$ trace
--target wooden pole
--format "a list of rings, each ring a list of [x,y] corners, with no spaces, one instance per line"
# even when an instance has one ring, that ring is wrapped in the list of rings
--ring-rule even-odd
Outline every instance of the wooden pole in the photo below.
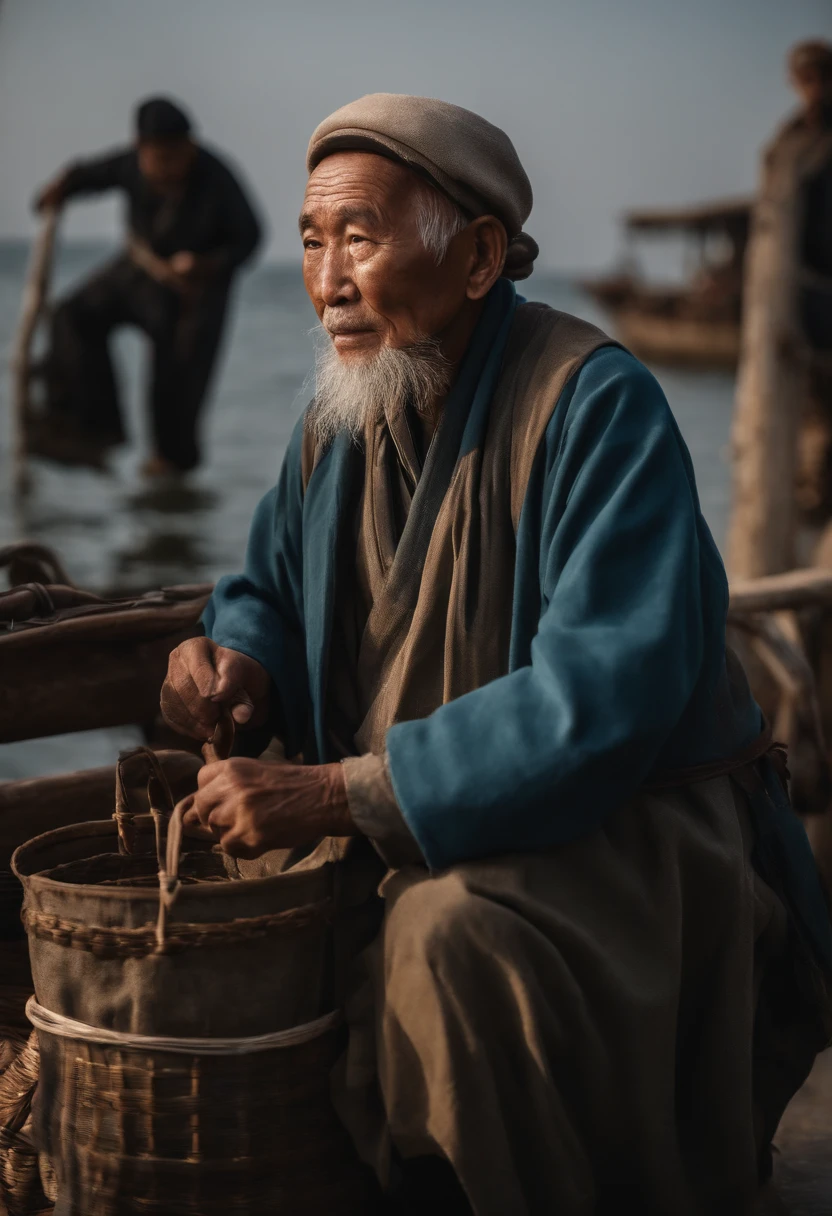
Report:
[[[728,541],[728,568],[732,579],[749,579],[793,569],[796,522],[795,490],[798,430],[806,399],[806,356],[797,313],[797,249],[798,215],[797,166],[784,160],[777,173],[767,169],[762,191],[753,215],[752,233],[747,253],[743,301],[742,341],[733,430],[734,503]]]
[[[31,350],[36,327],[43,311],[50,282],[59,211],[55,208],[47,211],[33,245],[24,287],[21,314],[11,354],[12,396],[12,482],[15,496],[19,499],[27,493],[29,486],[27,455],[26,424],[30,404]]]
[[[750,334],[745,335],[737,391],[733,432],[734,501],[728,541],[728,568],[733,579],[751,579],[792,569],[795,563],[796,509],[795,496],[797,433],[805,392],[800,357],[782,345],[776,350],[755,332],[753,313],[755,305],[750,301]]]

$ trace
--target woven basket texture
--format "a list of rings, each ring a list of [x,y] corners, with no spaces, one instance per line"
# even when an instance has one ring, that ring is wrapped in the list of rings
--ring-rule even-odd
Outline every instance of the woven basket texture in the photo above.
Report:
[[[46,833],[18,849],[11,864],[25,891],[24,910],[37,1003],[49,1013],[89,1027],[135,1037],[123,1044],[105,1045],[73,1028],[37,1032],[40,1060],[32,1123],[33,1148],[45,1154],[55,1172],[60,1216],[221,1216],[269,1213],[273,1216],[363,1216],[369,1210],[364,1173],[330,1103],[330,1072],[341,1045],[339,1029],[331,1024],[307,1040],[236,1055],[148,1049],[135,1035],[187,1039],[246,1039],[304,1027],[330,1013],[335,1005],[337,858],[328,844],[286,870],[290,858],[277,856],[244,868],[213,849],[211,841],[185,830],[179,867],[180,885],[157,930],[160,903],[157,856],[164,819],[123,814],[118,822],[91,822]]]

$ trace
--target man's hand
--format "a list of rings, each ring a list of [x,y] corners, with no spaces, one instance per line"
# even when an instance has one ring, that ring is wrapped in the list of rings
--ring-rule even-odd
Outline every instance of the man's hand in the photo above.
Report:
[[[215,271],[214,259],[209,255],[200,255],[187,251],[180,251],[171,256],[167,261],[167,266],[171,281],[182,291],[188,291],[198,288],[211,278]]]
[[[169,260],[169,266],[174,275],[186,279],[191,277],[197,273],[198,269],[198,259],[192,252],[182,251],[173,255]]]
[[[270,675],[257,661],[237,651],[219,646],[209,638],[189,638],[170,654],[168,673],[161,692],[161,708],[164,719],[177,732],[202,740],[211,738],[224,706],[230,708],[235,722],[241,726],[263,724],[268,712],[271,684]]]
[[[337,763],[317,766],[308,766],[260,761],[238,757],[205,766],[199,772],[197,792],[183,800],[184,824],[206,826],[218,839],[224,851],[235,857],[251,859],[271,850],[309,843],[327,835],[343,836],[356,834],[356,829],[349,812],[343,766]]]
[[[65,196],[65,176],[61,174],[46,185],[36,196],[33,203],[33,209],[39,213],[49,209],[59,207],[63,204]]]

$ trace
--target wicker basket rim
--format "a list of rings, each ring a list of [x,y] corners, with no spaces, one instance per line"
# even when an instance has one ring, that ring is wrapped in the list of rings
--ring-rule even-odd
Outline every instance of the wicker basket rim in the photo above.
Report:
[[[18,847],[11,857],[11,869],[28,893],[30,889],[44,892],[65,893],[70,891],[74,894],[109,901],[147,902],[157,908],[159,899],[158,891],[153,888],[106,886],[64,882],[46,877],[39,873],[27,873],[19,868],[29,852],[35,852],[46,844],[79,839],[103,840],[109,837],[116,843],[119,834],[114,820],[97,820],[73,824],[41,833]],[[285,891],[287,886],[308,887],[315,875],[322,876],[334,865],[331,861],[325,861],[313,869],[293,870],[258,878],[242,878],[226,883],[195,884],[182,887],[177,897],[178,904],[200,900],[209,887],[211,898],[236,899],[244,892],[260,891],[266,893],[273,887]],[[184,835],[193,839],[208,840],[208,834],[202,829],[188,828]],[[136,825],[150,827],[153,822],[152,815],[135,815]]]

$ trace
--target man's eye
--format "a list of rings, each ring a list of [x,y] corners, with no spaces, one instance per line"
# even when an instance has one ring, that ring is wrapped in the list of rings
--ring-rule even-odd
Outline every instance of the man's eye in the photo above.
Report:
[[[363,243],[366,242],[367,238],[361,235],[357,234],[352,234],[349,239],[351,244]]]
[[[303,242],[303,247],[306,249],[313,249],[320,248],[321,246],[320,242],[314,238],[306,238]]]

